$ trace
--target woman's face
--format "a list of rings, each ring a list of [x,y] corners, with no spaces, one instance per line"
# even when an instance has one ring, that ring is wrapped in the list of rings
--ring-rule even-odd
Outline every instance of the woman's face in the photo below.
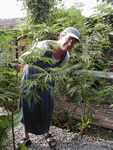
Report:
[[[78,40],[70,36],[63,36],[62,39],[62,49],[65,51],[70,51],[74,46],[77,41]]]

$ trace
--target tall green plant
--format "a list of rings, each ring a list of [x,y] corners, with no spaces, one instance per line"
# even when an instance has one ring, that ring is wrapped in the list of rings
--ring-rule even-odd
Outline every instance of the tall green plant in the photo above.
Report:
[[[18,32],[14,31],[9,31],[9,29],[5,29],[7,30],[2,30],[0,36],[0,47],[1,51],[0,56],[1,60],[0,58],[0,106],[7,111],[6,115],[1,115],[0,118],[0,133],[0,142],[1,150],[6,145],[8,144],[4,142],[5,140],[3,139],[7,139],[7,133],[9,130],[9,126],[12,131],[13,141],[13,150],[15,146],[15,139],[14,130],[14,126],[18,124],[20,122],[22,114],[19,112],[15,114],[15,112],[17,108],[19,94],[19,90],[20,78],[18,72],[15,68],[18,64],[18,60],[15,60],[16,51],[15,49],[17,48],[14,43],[15,43],[16,37],[18,36]],[[15,116],[16,118],[16,123],[15,120]],[[15,63],[16,61],[17,63]]]
[[[38,23],[43,23],[49,20],[49,16],[53,11],[54,7],[56,3],[56,0],[22,0],[24,1],[23,5],[24,3],[25,8],[27,11],[28,15],[31,19],[33,23],[37,24]]]
[[[97,78],[95,76],[87,74],[88,70],[97,70],[106,71],[110,70],[110,65],[111,63],[108,56],[110,47],[109,36],[108,38],[109,32],[113,31],[112,30],[112,27],[109,19],[109,15],[111,15],[111,8],[108,7],[107,11],[106,9],[106,5],[103,5],[103,7],[98,7],[100,12],[96,14],[91,17],[92,22],[90,22],[88,18],[87,22],[83,25],[82,30],[84,32],[81,32],[82,40],[81,38],[82,43],[78,44],[78,45],[73,51],[71,57],[72,58],[68,66],[69,68],[68,70],[66,66],[65,72],[67,69],[67,74],[70,78],[66,80],[66,84],[65,84],[63,89],[67,89],[65,93],[68,93],[76,102],[80,102],[82,101],[84,103],[83,114],[81,118],[82,123],[81,130],[81,135],[83,135],[85,129],[89,124],[91,120],[88,114],[92,114],[91,113],[89,105],[92,101],[93,102],[97,104],[101,104],[108,98],[110,93],[112,90],[112,85],[109,85],[105,79]],[[83,75],[81,72],[79,74],[79,70],[84,70],[84,71]],[[103,16],[104,13],[108,15],[107,19],[105,19],[107,15]]]

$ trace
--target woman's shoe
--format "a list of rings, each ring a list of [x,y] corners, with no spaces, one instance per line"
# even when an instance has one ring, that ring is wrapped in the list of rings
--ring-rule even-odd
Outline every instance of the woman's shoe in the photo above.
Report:
[[[45,137],[51,149],[55,149],[57,144],[56,140],[51,137],[53,136],[49,133],[50,134],[45,135]]]

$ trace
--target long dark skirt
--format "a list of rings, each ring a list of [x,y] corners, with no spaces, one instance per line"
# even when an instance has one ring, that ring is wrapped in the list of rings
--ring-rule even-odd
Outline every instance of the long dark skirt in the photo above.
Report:
[[[20,106],[18,107],[22,107],[23,113],[22,123],[23,123],[27,132],[32,133],[38,135],[40,135],[48,132],[50,127],[51,119],[53,111],[53,99],[51,97],[50,92],[46,90],[46,89],[45,87],[42,93],[41,91],[41,95],[40,95],[42,99],[41,100],[41,101],[36,103],[32,98],[31,100],[31,104],[29,104],[27,97],[26,99],[21,97],[20,98]]]
[[[36,103],[33,98],[30,100],[31,102],[29,106],[29,98],[24,95],[24,97],[22,96],[20,96],[19,108],[22,107],[23,114],[22,123],[24,124],[25,128],[26,131],[30,133],[37,134],[35,135],[40,135],[48,132],[50,127],[51,119],[53,111],[53,99],[51,95],[50,90],[47,90],[45,87],[42,92],[36,87],[34,88],[35,92],[39,92],[40,94],[41,99],[40,101]],[[23,80],[25,80],[29,78],[29,74],[32,74],[30,73],[31,71],[33,75],[33,73],[34,69],[31,69],[25,74]],[[48,83],[53,87],[54,87],[54,83]]]

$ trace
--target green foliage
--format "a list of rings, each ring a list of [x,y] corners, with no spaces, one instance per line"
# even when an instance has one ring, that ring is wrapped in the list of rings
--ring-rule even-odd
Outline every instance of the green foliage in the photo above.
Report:
[[[112,109],[113,105],[113,104],[111,104],[110,106]]]
[[[71,65],[73,64],[73,67],[71,66],[72,71],[70,74],[72,75],[73,79],[73,81],[71,79],[71,83],[72,82],[75,81],[75,85],[77,81],[77,84],[80,76],[75,80],[76,76],[73,73],[75,69],[94,70],[108,70],[110,65],[110,61],[108,59],[109,46],[110,44],[108,36],[109,33],[112,29],[111,24],[107,22],[106,21],[106,20],[101,19],[101,18],[97,13],[97,18],[95,14],[95,17],[91,19],[94,20],[96,20],[96,22],[95,24],[92,20],[91,25],[92,26],[89,26],[90,21],[85,28],[86,30],[86,35],[88,35],[88,37],[86,37],[86,39],[85,43],[82,43],[82,46],[80,45],[79,44],[77,49],[77,46],[74,50],[72,56],[73,60],[71,61]],[[86,83],[86,84],[90,83],[90,86],[88,87],[91,87],[97,79],[92,78],[90,79],[89,77],[85,76],[81,76],[82,79],[88,78],[91,81],[87,82]],[[75,90],[76,92],[76,88],[77,88],[76,86]],[[98,21],[97,19],[98,17]],[[73,87],[74,85],[71,87]],[[78,51],[77,50],[78,48]]]
[[[78,28],[81,33],[81,35],[85,33],[84,30],[85,26],[84,24],[86,21],[85,17],[82,16],[80,10],[77,9],[73,7],[69,9],[56,9],[53,11],[53,15],[49,16],[49,22],[45,22],[43,23],[41,22],[37,24],[31,24],[32,21],[31,21],[29,17],[28,16],[27,25],[21,23],[21,24],[20,28],[19,28],[23,35],[31,35],[33,40],[36,41],[37,37],[40,42],[40,40],[51,39],[55,40],[57,39],[60,32],[65,28],[69,26],[72,26]],[[83,22],[83,24],[80,23]],[[83,37],[82,35],[81,38]]]
[[[60,110],[57,106],[53,114],[52,119],[52,124],[55,126],[57,126],[61,128],[66,129],[71,132],[77,132],[78,128],[77,130],[77,123],[76,125],[77,120],[74,118],[75,112],[73,111],[75,110],[71,111],[68,109],[66,109],[60,106]]]
[[[88,127],[90,122],[88,114],[90,109],[89,104],[93,102],[97,104],[103,104],[106,100],[110,103],[112,103],[111,97],[112,89],[112,85],[111,85],[105,81],[107,80],[100,78],[98,78],[94,76],[89,76],[89,74],[87,74],[88,70],[94,70],[109,71],[112,63],[110,57],[109,58],[111,49],[112,50],[110,46],[109,35],[109,34],[112,30],[112,26],[111,21],[109,15],[111,15],[111,10],[113,9],[106,4],[101,5],[103,6],[98,6],[98,10],[97,14],[91,16],[91,18],[87,19],[87,22],[83,24],[84,21],[86,21],[84,18],[79,15],[80,23],[77,19],[75,25],[75,27],[80,27],[81,37],[81,43],[80,43],[73,49],[70,62],[65,68],[64,75],[68,77],[64,78],[65,83],[63,82],[62,81],[60,85],[60,80],[56,83],[57,89],[61,93],[71,97],[76,102],[80,102],[80,101],[84,102],[83,115],[81,119],[82,119],[81,133],[83,135],[85,128]],[[73,21],[72,25],[68,18],[68,23],[65,16],[65,18],[64,18],[58,18],[65,27],[66,22],[70,27],[70,23],[73,27],[74,26]],[[79,73],[79,70],[85,70],[84,74]]]
[[[86,118],[83,114],[81,118],[82,124],[82,125],[84,128],[88,127],[89,123],[90,123],[90,119]]]
[[[13,116],[14,114],[13,118],[14,118],[13,122],[14,120],[13,124],[14,122],[14,127],[16,127],[20,122],[22,118],[22,109],[17,110],[16,112],[14,112]],[[8,128],[6,129],[7,133],[9,131],[11,131],[12,127],[12,123],[11,119],[12,115],[9,115],[8,117],[9,123],[8,124]]]
[[[103,3],[95,7],[95,12],[97,12],[97,14],[93,14],[93,17],[94,15],[95,19],[98,19],[98,22],[104,22],[102,21],[107,22],[110,16],[111,15],[112,15],[113,10],[112,6],[111,6],[107,3]],[[105,16],[108,15],[108,18],[104,18],[104,16]],[[101,17],[102,20],[100,20]],[[105,19],[106,19],[106,20],[105,21]]]
[[[5,148],[9,142],[9,140],[10,140],[12,139],[8,139],[8,132],[12,130],[12,123],[13,123],[14,127],[16,127],[20,122],[22,118],[22,110],[21,109],[17,111],[14,113],[14,121],[13,119],[14,122],[12,122],[12,115],[13,114],[7,115],[1,115],[0,118],[0,136],[1,134],[0,139],[0,149]]]
[[[23,142],[21,145],[21,150],[28,150],[28,149]]]
[[[57,31],[56,33],[58,34],[64,29],[67,27],[72,26],[76,28],[80,31],[81,35],[84,34],[84,30],[83,30],[85,26],[84,24],[86,20],[86,18],[82,16],[80,10],[75,8],[76,7],[72,7],[68,9],[61,8],[63,9],[57,9],[54,13],[53,18],[54,16],[54,20],[52,17],[51,19],[51,23],[50,21],[49,25],[52,31],[55,31],[53,32]],[[52,34],[51,31],[50,34]],[[82,21],[82,25],[81,23]],[[82,36],[81,37],[82,39]]]
[[[37,23],[41,23],[49,20],[49,16],[51,12],[52,13],[53,12],[53,8],[55,4],[56,1],[54,0],[24,0],[26,6],[27,6],[26,8],[28,12],[29,16],[35,24]]]
[[[15,59],[16,51],[14,50],[18,47],[14,44],[16,42],[16,38],[19,34],[18,32],[14,31],[9,31],[9,29],[5,29],[7,30],[2,30],[0,36],[0,47],[1,51],[0,56],[1,60],[0,58],[0,107],[4,108],[6,110],[7,114],[8,115],[4,115],[0,116],[0,143],[1,149],[6,146],[7,146],[8,142],[8,139],[7,134],[9,130],[12,130],[13,138],[13,145],[14,143],[14,126],[18,124],[20,122],[22,114],[18,111],[15,113],[14,113],[17,108],[17,106],[19,95],[19,91],[20,77],[18,73],[18,71],[16,71],[15,67],[18,66],[18,60]],[[12,115],[9,115],[10,114]]]
[[[6,148],[6,147],[9,142],[6,129],[8,125],[8,122],[4,116],[0,116],[0,149],[5,148]],[[2,127],[1,122],[3,122],[2,124],[4,125]],[[4,121],[2,121],[2,120],[3,120]]]

